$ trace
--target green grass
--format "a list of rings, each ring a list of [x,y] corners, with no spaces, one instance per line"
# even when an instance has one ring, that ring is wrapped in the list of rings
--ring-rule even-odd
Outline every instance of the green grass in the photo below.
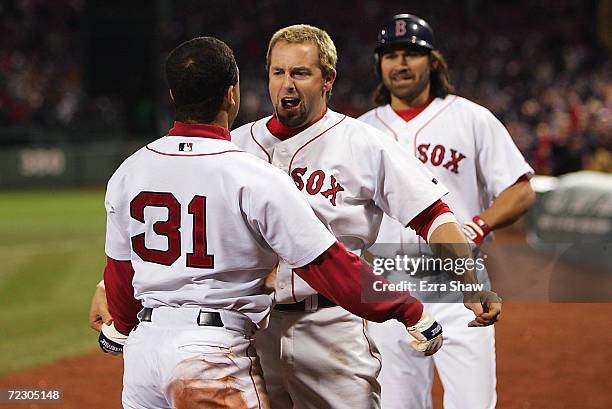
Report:
[[[79,354],[97,348],[96,335],[87,325],[89,302],[95,286],[101,277],[104,265],[104,233],[105,229],[104,192],[91,190],[67,190],[63,191],[0,192],[0,375],[53,361],[61,357]]]

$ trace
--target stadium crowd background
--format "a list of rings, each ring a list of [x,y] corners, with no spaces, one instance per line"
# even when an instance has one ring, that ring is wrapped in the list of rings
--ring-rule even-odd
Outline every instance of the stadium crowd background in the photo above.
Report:
[[[359,115],[372,107],[370,94],[376,83],[372,66],[372,53],[378,31],[385,20],[398,12],[412,12],[428,20],[435,30],[437,46],[447,58],[457,92],[487,107],[504,122],[519,147],[539,175],[558,175],[582,169],[612,171],[612,84],[610,58],[612,47],[609,18],[612,2],[601,0],[522,0],[502,3],[474,0],[426,2],[358,0],[350,2],[218,1],[159,0],[139,3],[152,9],[152,24],[144,29],[151,31],[151,75],[135,79],[133,75],[113,75],[124,81],[107,93],[91,92],[96,77],[92,75],[90,39],[95,35],[88,10],[95,1],[75,0],[5,0],[0,5],[0,146],[13,146],[26,143],[51,144],[58,138],[76,143],[98,138],[111,139],[154,139],[169,127],[172,115],[161,74],[165,55],[180,42],[201,35],[214,35],[226,41],[235,51],[241,71],[242,107],[236,126],[271,113],[266,84],[265,55],[268,39],[279,27],[296,23],[309,23],[326,29],[335,41],[339,54],[338,73],[331,108],[352,115]],[[99,69],[121,73],[126,63],[120,53]],[[114,40],[130,42],[130,36],[118,34]],[[134,92],[134,86],[140,89],[154,92]]]

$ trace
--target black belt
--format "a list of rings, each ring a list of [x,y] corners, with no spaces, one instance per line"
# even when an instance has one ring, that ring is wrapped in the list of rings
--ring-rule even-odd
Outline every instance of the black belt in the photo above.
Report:
[[[197,319],[197,325],[201,326],[224,327],[224,325],[219,312],[213,312],[200,310]],[[140,322],[152,322],[152,318],[153,308],[144,308],[141,313]]]
[[[297,303],[285,304],[276,304],[274,309],[278,311],[289,312],[302,312],[307,311],[306,304],[306,299]],[[317,308],[325,308],[338,306],[337,304],[320,294],[317,294]]]

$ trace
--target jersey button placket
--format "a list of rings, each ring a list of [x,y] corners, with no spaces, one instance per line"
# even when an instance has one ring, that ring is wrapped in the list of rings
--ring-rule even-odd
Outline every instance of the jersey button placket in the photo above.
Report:
[[[275,149],[273,164],[285,172],[288,172],[289,154],[287,147],[282,146]]]

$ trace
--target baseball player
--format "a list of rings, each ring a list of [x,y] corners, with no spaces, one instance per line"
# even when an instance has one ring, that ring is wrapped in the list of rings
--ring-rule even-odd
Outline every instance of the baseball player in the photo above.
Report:
[[[395,16],[380,32],[375,53],[375,69],[381,81],[375,92],[375,101],[378,107],[364,114],[360,119],[391,136],[424,164],[451,191],[445,199],[462,225],[466,236],[476,244],[482,243],[491,231],[514,222],[533,205],[535,197],[528,180],[533,171],[524,159],[504,127],[487,109],[452,93],[446,62],[435,46],[432,28],[422,19],[408,13]],[[402,408],[432,408],[431,392],[434,364],[444,387],[444,408],[494,409],[496,402],[496,386],[494,328],[467,328],[464,322],[471,314],[457,303],[426,303],[426,307],[445,325],[445,348],[433,357],[427,357],[397,348],[403,341],[394,324],[372,324],[371,333],[381,351],[383,364],[379,379],[382,386],[382,405],[385,409]],[[385,217],[373,252],[387,250],[388,243],[402,243],[397,249],[411,255],[432,254],[422,239],[390,218]]]
[[[466,240],[448,207],[440,199],[447,191],[412,155],[385,134],[359,121],[328,109],[327,104],[336,75],[337,54],[333,42],[325,31],[308,25],[296,25],[280,29],[270,40],[267,55],[268,87],[275,114],[242,126],[232,132],[232,141],[245,150],[274,165],[289,174],[318,217],[341,243],[357,255],[375,241],[383,214],[387,214],[404,226],[408,226],[429,243],[460,243]],[[376,380],[380,367],[380,357],[366,330],[366,322],[342,308],[302,280],[290,266],[281,262],[276,280],[276,303],[268,328],[257,335],[256,346],[261,359],[271,404],[274,409],[296,408],[305,409],[378,408],[380,388]],[[489,311],[483,313],[481,302],[469,304],[478,317],[471,317],[472,325],[490,325],[496,320],[501,307],[491,293],[482,294],[482,303]]]
[[[200,37],[182,44],[170,53],[166,62],[166,75],[176,110],[176,122],[167,135],[148,144],[123,162],[108,182],[105,203],[107,215],[105,286],[112,323],[103,326],[98,340],[103,351],[124,354],[124,385],[122,400],[125,408],[269,408],[258,359],[252,347],[252,336],[256,328],[264,326],[274,299],[261,289],[266,275],[277,264],[277,255],[300,277],[331,300],[356,314],[376,321],[394,318],[401,320],[418,341],[412,345],[425,353],[434,353],[442,343],[440,326],[423,311],[422,304],[405,293],[392,293],[388,302],[361,303],[361,285],[387,284],[356,256],[346,250],[316,217],[287,174],[243,151],[230,141],[229,127],[237,114],[240,100],[238,71],[232,51],[222,42],[212,37]]]

